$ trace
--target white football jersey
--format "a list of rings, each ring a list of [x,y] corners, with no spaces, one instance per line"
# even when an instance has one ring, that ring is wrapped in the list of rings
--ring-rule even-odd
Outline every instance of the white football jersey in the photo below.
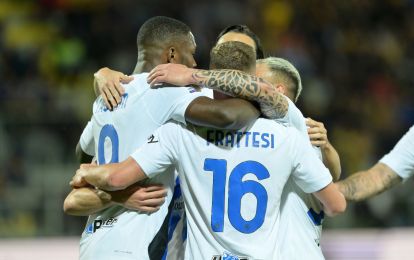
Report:
[[[266,119],[259,119],[247,130],[234,132],[192,127],[188,127],[172,122],[161,127],[154,135],[155,142],[146,144],[135,152],[132,156],[150,178],[155,176],[173,164],[179,172],[186,209],[188,228],[188,237],[186,247],[185,259],[236,259],[229,257],[237,256],[241,259],[279,259],[280,244],[278,240],[279,222],[279,208],[283,188],[291,173],[297,185],[309,193],[318,191],[328,185],[332,179],[329,174],[320,174],[328,171],[316,156],[309,142],[293,128],[287,127]]]
[[[322,228],[322,224],[324,217],[323,207],[317,198],[310,194],[303,192],[301,188],[295,183],[293,177],[290,177],[287,182],[283,190],[280,211],[281,211],[279,237],[281,252],[281,259],[298,260],[306,259],[315,260],[324,259],[319,243],[321,236]],[[283,118],[277,120],[289,126],[296,128],[310,144],[305,118],[297,107],[288,98],[289,108],[287,115]],[[322,162],[322,156],[319,148],[313,147],[318,159]],[[324,171],[319,173],[321,176],[326,175],[330,175],[329,171]]]
[[[92,125],[92,121],[88,121],[88,122],[83,131],[80,138],[79,143],[82,150],[82,151],[91,156],[95,156],[95,145],[94,141]]]
[[[185,123],[184,113],[186,109],[191,102],[202,94],[191,88],[184,88],[168,87],[157,89],[151,89],[146,81],[148,73],[134,75],[134,80],[125,86],[125,93],[122,97],[122,101],[113,111],[109,111],[105,106],[101,96],[94,102],[91,126],[87,126],[81,138],[80,143],[83,149],[94,143],[94,151],[97,158],[98,164],[113,163],[124,160],[141,145],[147,142],[156,142],[151,134],[168,120],[172,119]],[[165,251],[165,245],[159,237],[167,234],[169,220],[167,216],[169,205],[172,197],[175,180],[174,175],[174,169],[165,169],[166,173],[147,181],[164,185],[168,190],[166,201],[157,212],[151,214],[141,213],[116,206],[105,209],[98,213],[90,216],[80,242],[80,259],[161,259]],[[90,136],[93,136],[93,141],[89,140]],[[91,150],[86,148],[86,153]]]
[[[403,179],[407,179],[414,175],[414,125],[409,130],[399,141],[391,151],[380,160],[380,162],[385,164],[388,166]]]

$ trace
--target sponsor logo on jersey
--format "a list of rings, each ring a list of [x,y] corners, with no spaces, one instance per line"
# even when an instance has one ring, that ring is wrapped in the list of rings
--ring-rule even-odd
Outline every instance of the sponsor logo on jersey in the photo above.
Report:
[[[117,218],[110,218],[106,220],[104,220],[98,219],[93,221],[93,222],[86,227],[85,232],[85,233],[90,234],[95,233],[98,229],[103,228],[111,228],[117,222]]]
[[[214,255],[212,258],[212,260],[249,260],[249,258],[245,256],[240,256],[234,255],[230,253],[226,252],[225,252],[221,255]]]

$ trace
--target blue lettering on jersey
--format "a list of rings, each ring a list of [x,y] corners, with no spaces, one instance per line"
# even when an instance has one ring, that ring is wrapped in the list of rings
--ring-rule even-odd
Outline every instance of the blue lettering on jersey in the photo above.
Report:
[[[274,149],[275,143],[274,134],[257,132],[248,132],[250,131],[244,132],[240,131],[234,132],[228,132],[220,130],[216,130],[210,129],[212,130],[207,130],[206,141],[207,146],[211,144],[218,146],[227,147],[235,147],[239,148],[242,147],[265,148],[269,148]],[[241,140],[244,136],[244,140],[242,143]]]
[[[106,106],[102,98],[101,96],[98,102],[98,106],[94,113],[99,113],[106,112],[110,111]],[[128,93],[124,93],[121,98],[121,103],[116,107],[112,110],[115,111],[120,109],[124,109],[126,106],[128,98]]]

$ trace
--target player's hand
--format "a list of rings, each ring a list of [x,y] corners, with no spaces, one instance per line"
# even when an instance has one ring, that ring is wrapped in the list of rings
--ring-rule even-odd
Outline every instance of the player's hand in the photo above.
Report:
[[[95,165],[91,164],[81,164],[79,169],[76,172],[69,184],[73,188],[77,188],[88,187],[91,185],[85,181],[84,177],[85,176],[87,169]]]
[[[120,204],[126,208],[140,211],[148,213],[152,213],[159,210],[160,206],[165,202],[165,198],[167,195],[167,190],[161,185],[156,185],[156,184],[144,186],[136,184],[131,186],[124,190],[112,194],[112,200]]]
[[[147,78],[147,82],[154,88],[158,87],[162,87],[162,83],[167,83],[178,86],[185,86],[193,84],[196,84],[196,82],[192,75],[195,71],[195,69],[189,68],[181,64],[177,64],[170,63],[164,64],[159,65],[152,69]]]
[[[97,88],[97,92],[101,95],[108,109],[113,109],[121,102],[121,98],[125,91],[121,84],[121,83],[126,84],[133,80],[133,76],[128,76],[121,72],[115,71],[105,67],[100,69],[94,74],[95,84],[95,88]]]
[[[70,184],[71,187],[75,189],[89,186],[89,185],[84,178],[83,175],[82,169],[78,169],[69,184]]]
[[[308,127],[308,134],[312,145],[317,146],[323,148],[328,144],[327,131],[323,123],[314,120],[310,118],[306,118],[306,124]]]

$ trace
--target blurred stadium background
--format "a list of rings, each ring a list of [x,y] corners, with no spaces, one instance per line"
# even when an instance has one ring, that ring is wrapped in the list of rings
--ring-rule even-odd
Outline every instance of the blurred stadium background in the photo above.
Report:
[[[219,32],[230,24],[246,24],[261,37],[266,54],[287,58],[300,70],[304,84],[304,91],[298,105],[305,115],[325,123],[329,138],[341,156],[343,177],[369,167],[389,151],[414,122],[414,0],[359,1],[295,0],[290,1],[252,0],[231,1],[217,0],[192,1],[186,0],[165,1],[155,0],[118,1],[100,0],[0,0],[0,259],[67,259],[77,258],[77,243],[85,222],[84,218],[64,216],[61,203],[69,190],[68,183],[77,166],[74,149],[83,128],[91,115],[93,72],[104,66],[131,73],[136,61],[136,34],[141,24],[150,17],[157,15],[171,16],[187,23],[192,29],[198,45],[196,58],[200,69],[208,66],[208,54]],[[414,259],[414,230],[409,228],[414,226],[414,181],[410,181],[366,202],[350,203],[345,215],[325,221],[324,249],[327,259]],[[48,252],[47,257],[38,252]]]

